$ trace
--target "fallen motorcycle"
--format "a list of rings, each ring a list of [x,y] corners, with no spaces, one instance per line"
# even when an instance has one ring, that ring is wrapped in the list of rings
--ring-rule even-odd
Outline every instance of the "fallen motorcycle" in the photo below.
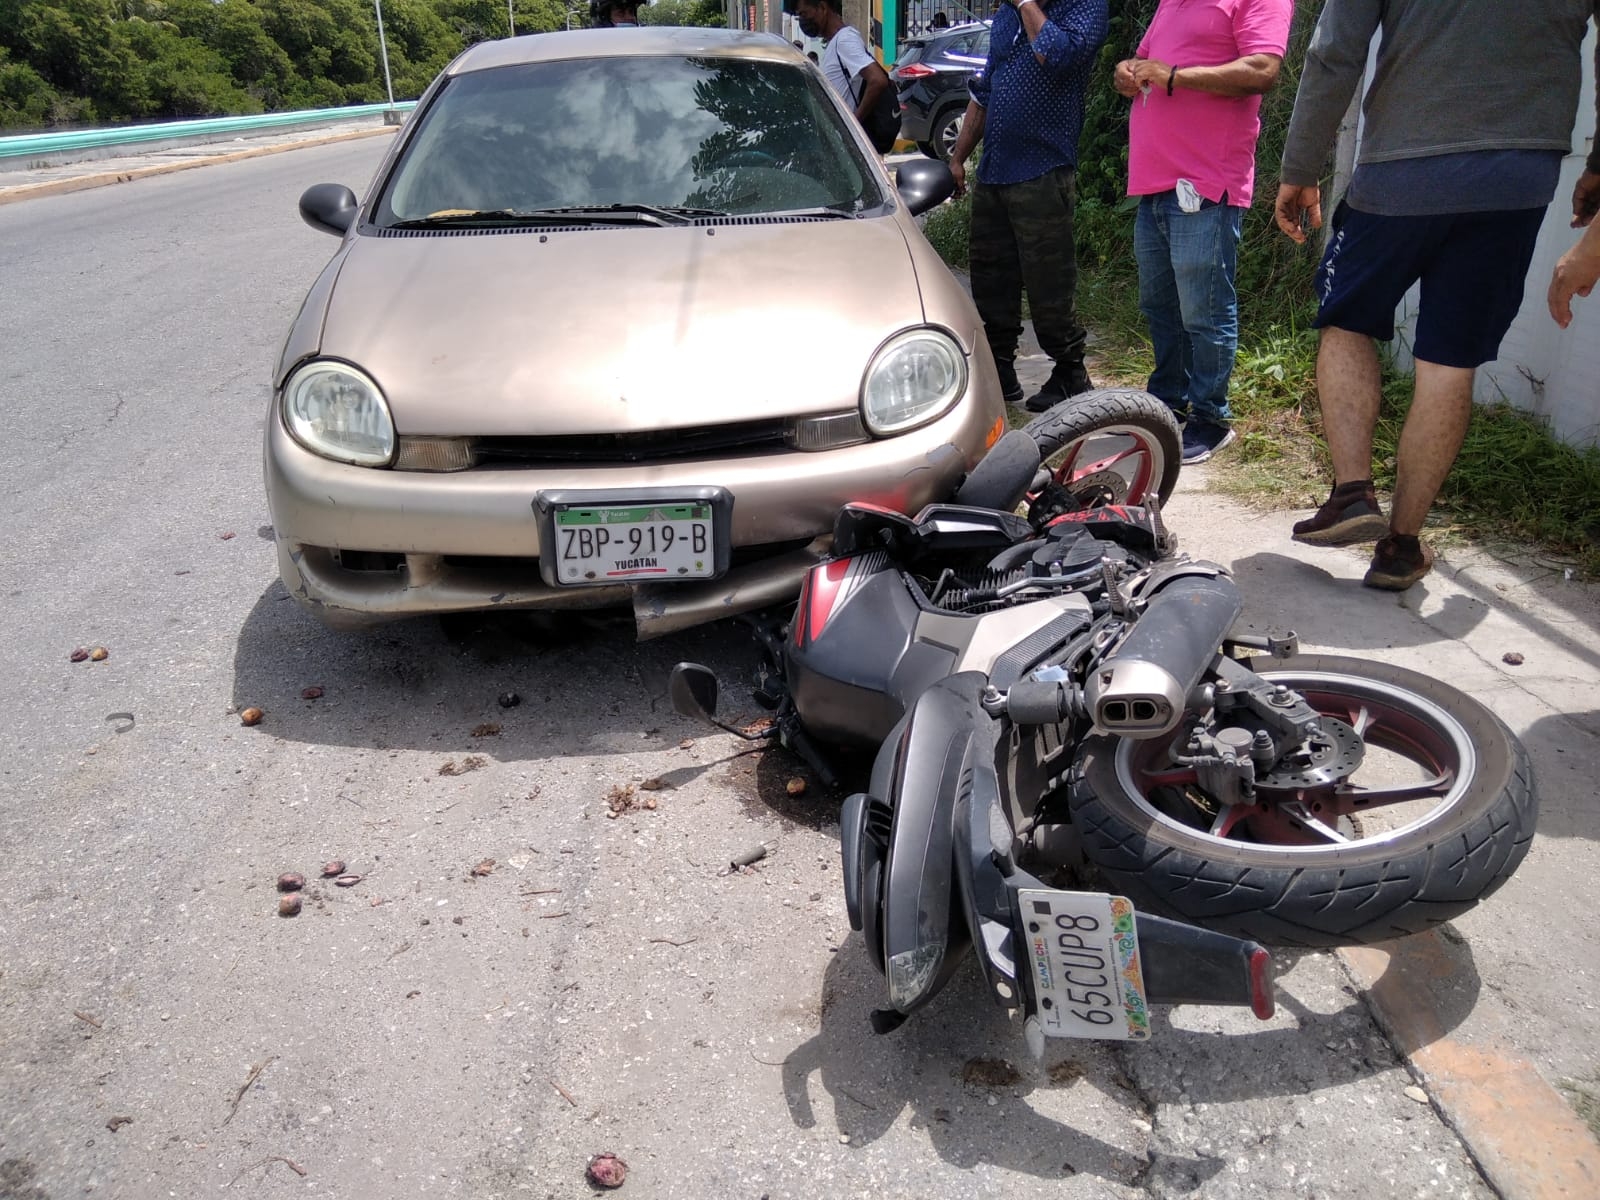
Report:
[[[680,663],[670,687],[677,708],[744,736],[776,737],[833,783],[840,751],[874,751],[868,786],[844,801],[840,829],[847,914],[888,984],[889,1007],[872,1015],[879,1032],[891,1030],[936,994],[971,950],[996,1002],[1019,1011],[1036,1053],[1048,1037],[1148,1038],[1151,1003],[1245,1004],[1264,1020],[1274,1009],[1270,945],[1354,945],[1424,930],[1464,911],[1507,879],[1529,848],[1537,809],[1526,752],[1497,717],[1458,690],[1415,672],[1364,659],[1298,654],[1296,637],[1259,637],[1236,630],[1243,603],[1227,568],[1179,554],[1159,508],[1177,477],[1177,432],[1163,406],[1141,393],[1101,393],[1006,436],[952,498],[912,517],[861,503],[840,511],[831,560],[811,571],[791,619],[757,629],[768,661],[755,696],[774,714],[769,731],[750,736],[716,718],[717,680],[705,667]]]

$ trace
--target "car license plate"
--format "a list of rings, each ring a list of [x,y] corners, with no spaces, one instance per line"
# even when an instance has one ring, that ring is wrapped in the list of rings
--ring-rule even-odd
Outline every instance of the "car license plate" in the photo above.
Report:
[[[716,575],[714,508],[709,502],[665,502],[631,504],[562,506],[554,511],[555,577],[560,584],[577,585],[648,580],[703,579]]]
[[[1140,961],[1135,909],[1127,898],[1099,893],[1020,889],[1018,894],[1038,1005],[1038,1018],[1046,1036],[1127,1040],[1145,1040],[1152,1035]]]

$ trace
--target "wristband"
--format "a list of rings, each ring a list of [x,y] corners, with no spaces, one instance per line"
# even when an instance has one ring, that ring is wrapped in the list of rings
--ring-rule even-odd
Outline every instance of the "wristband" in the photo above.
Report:
[[[1173,94],[1175,75],[1178,67],[1174,65],[1169,72],[1169,77],[1166,86],[1166,93],[1170,98]]]

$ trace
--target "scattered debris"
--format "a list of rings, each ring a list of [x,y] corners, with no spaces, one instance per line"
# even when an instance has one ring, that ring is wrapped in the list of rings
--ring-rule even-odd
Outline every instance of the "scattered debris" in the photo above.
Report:
[[[465,920],[464,916],[459,915],[452,918],[452,923],[458,926],[463,925]]]
[[[90,650],[88,657],[92,661],[98,662],[106,660],[109,656],[109,652],[107,648],[103,646],[96,646]]]
[[[548,889],[536,889],[519,891],[519,896],[525,897],[560,893],[562,889],[556,888]]]
[[[103,1027],[99,1021],[92,1016],[81,1011],[74,1010],[73,1014],[76,1018],[97,1029],[102,1029]]]
[[[399,946],[388,955],[387,961],[392,960],[412,947],[412,943],[408,940],[403,940]]]
[[[414,989],[406,994],[405,998],[409,1000],[420,995],[422,991]]]
[[[662,790],[671,786],[664,778],[658,776],[649,778],[642,781],[638,784],[640,790],[652,792]]]
[[[577,1107],[577,1103],[574,1097],[558,1082],[552,1079],[550,1082],[552,1087],[573,1107]]]
[[[241,724],[245,726],[254,726],[260,723],[264,716],[264,710],[258,707],[251,706],[243,709],[239,714]]]
[[[135,714],[127,711],[108,713],[103,720],[108,721],[125,722],[114,728],[113,732],[118,735],[131,731],[135,726]]]
[[[1412,1085],[1404,1088],[1403,1093],[1406,1097],[1420,1104],[1427,1104],[1430,1102],[1427,1094],[1422,1088]]]
[[[482,738],[499,736],[501,732],[501,726],[494,722],[486,722],[473,727],[470,736],[474,738]]]
[[[302,688],[301,694],[301,698],[307,700],[315,700],[323,697],[325,693],[323,687],[315,685]]]
[[[612,786],[606,797],[607,810],[606,817],[613,819],[622,813],[635,808],[635,787],[631,784],[618,784]]]
[[[493,858],[485,858],[471,868],[471,875],[475,877],[480,877],[487,876],[492,873],[496,865],[496,860]]]
[[[542,791],[542,785],[534,783],[526,794],[525,799],[530,801],[538,798]]]
[[[669,938],[661,937],[648,939],[648,942],[652,944],[666,944],[678,948],[684,947],[694,943],[699,939],[695,938],[691,938],[681,941],[677,941]]]
[[[1047,1076],[1052,1083],[1058,1085],[1069,1084],[1084,1076],[1084,1070],[1078,1063],[1068,1060],[1053,1064],[1047,1071]]]
[[[302,911],[302,897],[298,892],[285,895],[280,898],[278,909],[279,917],[295,917]]]
[[[135,1119],[130,1116],[114,1116],[106,1122],[106,1128],[113,1133],[118,1132],[122,1126],[133,1123]]]
[[[965,1063],[962,1070],[962,1081],[967,1084],[992,1089],[1004,1088],[1013,1086],[1021,1080],[1021,1075],[1015,1067],[1003,1060],[980,1058],[974,1058]]]
[[[342,860],[335,859],[322,864],[321,873],[324,878],[328,878],[342,875],[346,870],[346,863]]]
[[[739,870],[765,858],[774,846],[767,843],[758,843],[740,852],[731,859],[727,868],[718,873],[725,875]]]
[[[686,738],[680,741],[677,747],[681,750],[687,750],[693,747],[695,740]]]
[[[593,1156],[589,1162],[586,1173],[587,1180],[599,1187],[612,1189],[621,1187],[625,1181],[628,1169],[627,1164],[614,1154],[608,1152]]]
[[[754,735],[762,733],[771,728],[775,720],[769,716],[763,716],[757,718],[748,724],[742,727],[742,732],[747,735]]]
[[[454,759],[448,760],[439,767],[437,773],[441,776],[458,776],[469,772],[478,770],[487,765],[487,759],[479,755],[467,755],[458,765]]]
[[[308,1172],[306,1168],[289,1158],[282,1156],[273,1155],[262,1158],[239,1171],[226,1186],[230,1187],[244,1175],[255,1168],[275,1162],[282,1162],[301,1177],[307,1176]]]
[[[805,780],[800,777],[791,777],[786,784],[786,791],[789,796],[801,796],[806,790],[807,785]]]
[[[1502,657],[1502,661],[1508,665],[1517,666],[1523,665],[1525,659],[1522,653],[1514,651],[1506,652]]]
[[[348,888],[354,886],[362,881],[363,876],[359,874],[348,873],[337,876],[334,881],[335,885],[342,888]]]
[[[291,892],[298,891],[304,888],[306,881],[304,876],[295,872],[284,872],[278,877],[276,887],[281,892]]]
[[[79,663],[88,660],[90,652],[87,648],[79,647],[71,651],[69,655],[69,660],[74,663]]]
[[[570,915],[568,911],[560,911],[560,912],[545,914],[540,914],[540,919],[551,919],[562,918]]]
[[[514,691],[507,691],[500,694],[497,698],[497,702],[500,707],[504,709],[508,709],[521,705],[522,699],[518,693]]]
[[[277,1056],[273,1055],[257,1064],[253,1065],[246,1079],[237,1092],[233,1099],[229,1114],[222,1124],[226,1125],[234,1117],[244,1096],[266,1068]],[[304,1170],[298,1172],[303,1175]]]
[[[233,531],[224,531],[217,534],[219,540],[225,541],[234,539],[237,534]]]

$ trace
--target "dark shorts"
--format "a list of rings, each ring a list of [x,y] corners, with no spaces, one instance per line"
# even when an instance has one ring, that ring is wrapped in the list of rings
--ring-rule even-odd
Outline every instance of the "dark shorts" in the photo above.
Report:
[[[1396,309],[1412,285],[1420,280],[1421,292],[1412,353],[1416,359],[1451,367],[1475,367],[1497,358],[1500,343],[1523,303],[1525,279],[1546,208],[1476,213],[1420,216],[1382,216],[1356,210],[1341,202],[1334,215],[1331,235],[1314,282],[1320,305],[1314,326],[1330,326],[1387,341],[1394,337]]]

